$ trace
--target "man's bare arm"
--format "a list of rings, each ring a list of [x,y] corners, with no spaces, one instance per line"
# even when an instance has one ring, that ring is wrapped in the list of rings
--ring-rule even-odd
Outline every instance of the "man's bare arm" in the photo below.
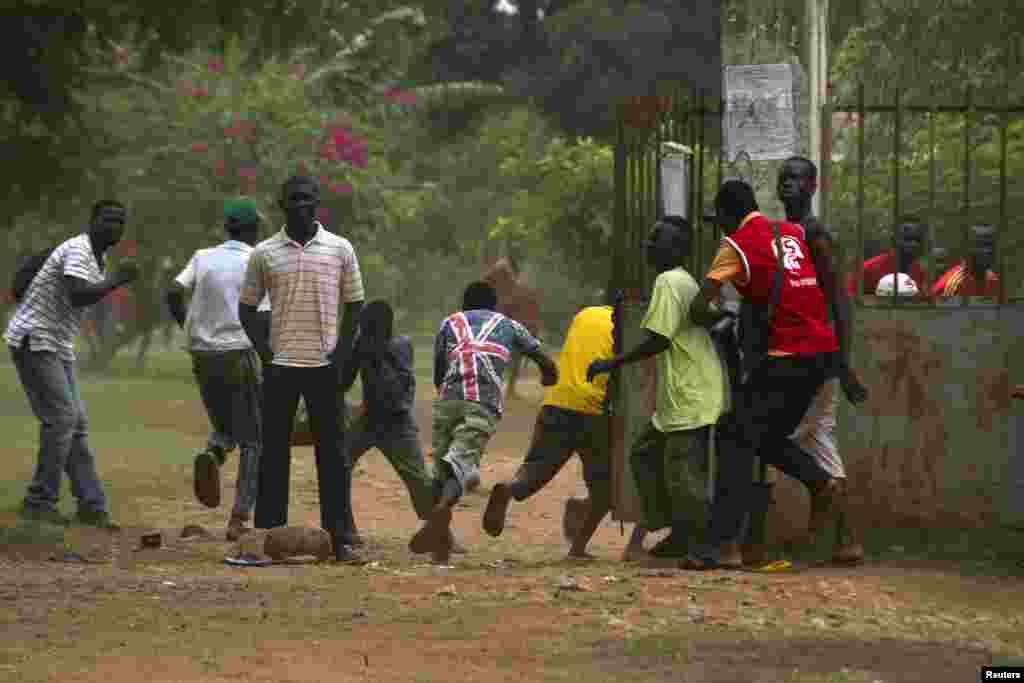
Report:
[[[256,306],[239,303],[238,311],[240,322],[247,336],[253,344],[254,348],[265,363],[269,363],[273,356],[270,346],[270,312],[260,312]]]
[[[116,289],[128,284],[137,277],[137,269],[133,270],[128,268],[126,263],[114,273],[109,275],[98,283],[91,283],[75,276],[65,275],[64,282],[68,288],[71,305],[76,308],[82,308],[96,304]]]
[[[332,360],[339,371],[339,381],[345,379],[343,376],[345,369],[350,363],[352,359],[353,343],[355,336],[358,322],[363,305],[363,301],[345,303],[338,335],[338,340]]]
[[[173,317],[178,324],[180,328],[184,328],[187,315],[187,309],[184,302],[186,290],[180,283],[174,282],[168,289],[165,295],[165,300]]]
[[[715,304],[720,300],[723,283],[712,279],[705,279],[701,286],[700,291],[691,304],[689,314],[692,324],[703,327],[709,327],[730,314],[719,310]]]
[[[552,386],[558,382],[559,375],[557,365],[551,358],[538,348],[538,349],[531,353],[523,354],[537,364],[542,374],[542,386]]]
[[[851,305],[847,287],[843,281],[842,273],[835,265],[831,240],[826,237],[820,237],[812,242],[810,246],[820,284],[824,292],[827,305],[831,308],[838,345],[841,368],[840,379],[844,393],[852,403],[859,403],[867,398],[867,392],[856,373],[851,367],[850,346],[851,325],[850,320]]]

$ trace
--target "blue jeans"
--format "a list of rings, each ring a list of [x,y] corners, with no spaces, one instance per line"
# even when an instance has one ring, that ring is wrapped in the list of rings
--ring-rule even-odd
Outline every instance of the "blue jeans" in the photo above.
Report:
[[[55,510],[59,497],[62,473],[66,472],[70,480],[72,492],[78,502],[78,513],[106,512],[106,499],[95,469],[95,457],[88,444],[88,424],[85,408],[75,380],[74,361],[63,361],[56,353],[47,351],[30,351],[27,336],[20,348],[11,350],[15,367],[31,407],[40,424],[39,449],[36,468],[24,502],[25,509],[42,510]]]

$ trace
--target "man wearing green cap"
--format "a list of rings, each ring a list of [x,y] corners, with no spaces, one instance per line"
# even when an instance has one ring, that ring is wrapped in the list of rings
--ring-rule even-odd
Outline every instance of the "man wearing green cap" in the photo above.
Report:
[[[227,539],[234,541],[246,532],[258,490],[258,473],[261,445],[260,412],[261,361],[238,318],[238,302],[252,249],[259,239],[259,216],[255,204],[249,200],[239,199],[228,202],[225,208],[225,227],[229,240],[217,246],[196,251],[186,267],[177,277],[165,297],[175,319],[185,331],[200,394],[213,428],[206,448],[196,456],[194,467],[194,491],[199,501],[210,508],[220,506],[220,470],[229,452],[238,446],[240,455],[235,501],[227,529]],[[186,291],[193,293],[187,310],[183,298]],[[268,318],[269,305],[265,299],[260,311]],[[265,319],[262,331],[269,333],[269,322]]]

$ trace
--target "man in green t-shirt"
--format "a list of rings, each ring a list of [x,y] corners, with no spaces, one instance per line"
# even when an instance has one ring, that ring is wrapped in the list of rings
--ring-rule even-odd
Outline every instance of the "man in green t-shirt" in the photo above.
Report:
[[[671,533],[650,552],[657,557],[685,557],[692,537],[704,530],[709,500],[707,495],[708,447],[710,430],[722,413],[725,397],[725,379],[721,362],[708,332],[690,321],[688,314],[691,302],[699,293],[699,285],[683,266],[689,256],[693,238],[690,223],[682,217],[668,216],[658,221],[644,244],[647,260],[658,273],[642,325],[647,335],[646,340],[630,352],[612,359],[595,361],[588,370],[588,381],[600,374],[654,356],[657,364],[656,407],[649,425],[632,446],[631,463],[642,503],[644,519],[639,527],[648,532],[671,526]],[[631,545],[640,543],[643,531],[635,533]]]

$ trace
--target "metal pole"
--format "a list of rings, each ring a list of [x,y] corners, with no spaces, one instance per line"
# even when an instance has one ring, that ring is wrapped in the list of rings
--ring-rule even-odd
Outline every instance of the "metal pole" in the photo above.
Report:
[[[893,150],[892,170],[893,174],[893,210],[892,227],[894,235],[900,219],[900,198],[901,192],[900,179],[900,162],[902,127],[902,104],[899,88],[895,92],[896,111],[894,117]],[[899,277],[894,278],[893,301],[899,296]]]
[[[926,236],[926,242],[929,256],[927,264],[927,286],[930,288],[934,282],[935,277],[933,251],[936,212],[935,208],[936,194],[936,161],[935,157],[936,139],[936,113],[932,110],[928,115],[928,134],[929,144],[928,161],[929,165],[928,192],[929,197],[928,220],[929,224]],[[934,304],[934,298],[929,296],[928,300]]]
[[[820,218],[823,224],[828,225],[830,221],[832,160],[831,148],[832,138],[832,115],[830,98],[827,92],[822,109],[822,153],[821,157],[819,190],[816,196],[820,196],[819,202],[820,210]]]
[[[973,100],[973,94],[970,84],[966,89],[966,103],[967,109],[964,114],[963,137],[964,153],[963,160],[963,186],[962,219],[963,223],[962,244],[962,254],[965,261],[970,249],[970,172],[971,154],[970,145],[971,107]],[[967,306],[967,297],[960,295],[962,306]]]
[[[863,277],[864,235],[864,196],[865,190],[864,186],[865,164],[865,130],[866,122],[865,91],[862,81],[858,86],[858,134],[857,138],[858,152],[858,182],[857,205],[857,253],[855,254],[858,271],[857,278],[857,286],[855,298],[859,307],[863,302],[863,290],[864,286]]]
[[[1000,284],[999,304],[1004,305],[1007,300],[1007,291],[1009,287],[1004,274],[1005,260],[1001,247],[1007,228],[1007,135],[1009,123],[1009,113],[1004,111],[1001,120],[999,141],[1000,147],[999,223],[994,242],[995,258],[994,264]],[[1004,89],[1004,93],[1008,93],[1008,87]]]
[[[826,98],[828,71],[828,38],[827,34],[828,16],[828,0],[806,0],[806,12],[808,31],[809,113],[809,138],[810,158],[820,170],[822,163],[822,106]],[[812,209],[816,215],[820,215],[820,193],[816,193],[812,200]]]
[[[626,167],[626,155],[622,105],[620,101],[617,106],[616,129],[616,142],[614,160],[615,212],[614,216],[615,234],[613,240],[616,252],[612,255],[613,263],[613,286],[617,289],[622,289],[625,285],[625,260],[627,252],[626,219],[627,178]]]
[[[697,237],[695,254],[697,267],[694,273],[703,272],[709,264],[705,262],[705,227],[703,223],[704,203],[703,197],[704,191],[704,168],[706,137],[706,112],[704,95],[701,91],[698,96],[699,102],[697,117],[698,135],[698,147],[695,151],[697,155],[695,187],[694,211],[690,218],[695,228]]]

